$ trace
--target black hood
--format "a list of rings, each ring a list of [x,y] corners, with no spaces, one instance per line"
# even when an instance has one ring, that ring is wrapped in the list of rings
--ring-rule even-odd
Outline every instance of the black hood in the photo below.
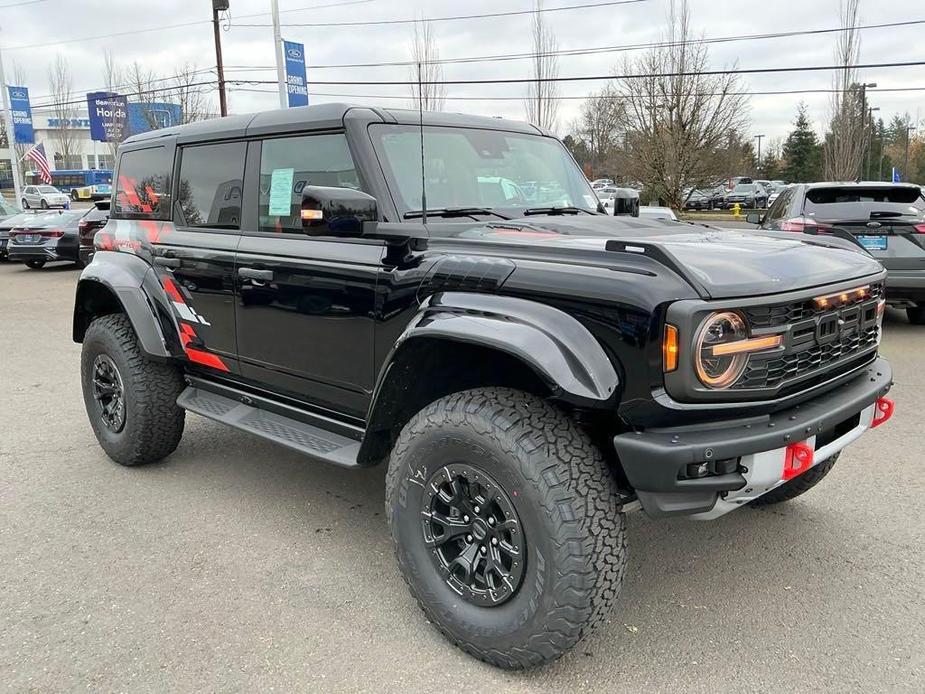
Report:
[[[607,241],[616,240],[622,242],[611,246],[626,246],[626,252],[663,257],[706,298],[730,298],[778,293],[870,277],[882,272],[881,264],[861,249],[844,240],[790,232],[754,232],[746,230],[728,230],[692,224],[599,215],[560,216],[556,215],[500,222],[483,222],[468,224],[429,224],[432,235],[527,245],[549,249],[564,248],[600,249],[602,253],[616,253],[607,249]]]

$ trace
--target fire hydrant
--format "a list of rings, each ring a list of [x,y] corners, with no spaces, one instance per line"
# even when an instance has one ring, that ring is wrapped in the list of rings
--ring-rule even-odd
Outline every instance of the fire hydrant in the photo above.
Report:
[[[741,207],[740,203],[735,203],[733,206],[733,214],[734,218],[740,218],[741,216]]]

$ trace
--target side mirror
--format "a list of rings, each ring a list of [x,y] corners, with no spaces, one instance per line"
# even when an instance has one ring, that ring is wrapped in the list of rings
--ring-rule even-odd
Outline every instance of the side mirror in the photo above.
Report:
[[[358,237],[362,235],[364,222],[377,222],[378,216],[377,199],[363,192],[349,188],[313,186],[305,186],[302,191],[301,214],[302,228],[306,234],[314,236],[333,236]]]
[[[758,225],[762,223],[762,214],[755,212],[753,212],[746,215],[746,222],[752,224]]]

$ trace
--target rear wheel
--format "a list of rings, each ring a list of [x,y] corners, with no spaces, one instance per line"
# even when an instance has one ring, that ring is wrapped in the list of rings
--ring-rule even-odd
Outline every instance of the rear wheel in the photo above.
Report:
[[[177,397],[183,388],[183,380],[178,369],[172,365],[149,361],[141,351],[129,319],[125,314],[111,314],[95,319],[86,331],[81,358],[81,380],[86,410],[96,437],[107,455],[121,465],[132,466],[158,461],[175,450],[182,436],[185,414],[176,404]]]
[[[919,303],[914,306],[906,309],[908,319],[911,324],[918,325],[925,325],[925,303]]]
[[[21,199],[21,205],[24,210],[30,209],[29,208],[29,204],[26,198]]]
[[[830,471],[838,460],[839,454],[836,454],[830,458],[815,465],[804,473],[767,493],[750,502],[750,505],[758,507],[771,505],[788,501],[801,495],[808,491],[821,481]]]
[[[49,207],[48,203],[44,198],[40,200],[40,205],[42,209],[48,209]]]
[[[43,268],[46,261],[42,260],[30,260],[25,263],[28,268],[37,270]]]
[[[568,416],[534,395],[507,389],[478,389],[446,396],[423,409],[404,427],[390,457],[386,509],[399,566],[408,586],[430,621],[453,643],[481,660],[510,670],[533,666],[559,657],[606,617],[619,593],[627,559],[624,518],[613,478],[600,452]]]
[[[71,199],[75,202],[79,200],[79,196],[77,191],[78,190],[74,189],[71,192]]]

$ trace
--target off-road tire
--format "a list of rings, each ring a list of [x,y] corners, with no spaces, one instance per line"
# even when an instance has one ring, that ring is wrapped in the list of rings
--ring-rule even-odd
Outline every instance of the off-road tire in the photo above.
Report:
[[[558,658],[607,617],[620,592],[627,559],[624,515],[612,474],[598,449],[568,416],[537,396],[509,389],[493,388],[461,392],[436,400],[414,416],[403,429],[391,453],[386,485],[386,512],[400,570],[410,590],[429,619],[455,646],[484,661],[509,670],[530,667]],[[474,464],[491,475],[514,505],[523,529],[526,564],[522,581],[508,601],[496,606],[475,605],[457,594],[438,573],[423,537],[421,507],[425,479],[454,461]]]
[[[914,325],[925,325],[925,303],[919,303],[914,306],[906,309],[907,316],[910,323]]]
[[[184,429],[185,411],[176,405],[176,400],[184,385],[180,371],[172,365],[148,360],[140,349],[137,338],[126,314],[110,314],[92,320],[84,338],[81,359],[81,379],[86,410],[95,434],[101,446],[110,458],[121,465],[134,466],[159,461],[174,451],[179,444]],[[119,432],[106,428],[93,395],[93,370],[96,357],[101,354],[108,356],[115,365],[124,385],[125,423]]]
[[[25,262],[26,266],[31,269],[38,270],[44,267],[47,261],[41,260],[30,260]]]
[[[815,465],[804,473],[750,502],[751,506],[759,507],[772,505],[788,501],[801,495],[813,488],[828,474],[838,460],[839,454],[837,453],[828,459]]]

